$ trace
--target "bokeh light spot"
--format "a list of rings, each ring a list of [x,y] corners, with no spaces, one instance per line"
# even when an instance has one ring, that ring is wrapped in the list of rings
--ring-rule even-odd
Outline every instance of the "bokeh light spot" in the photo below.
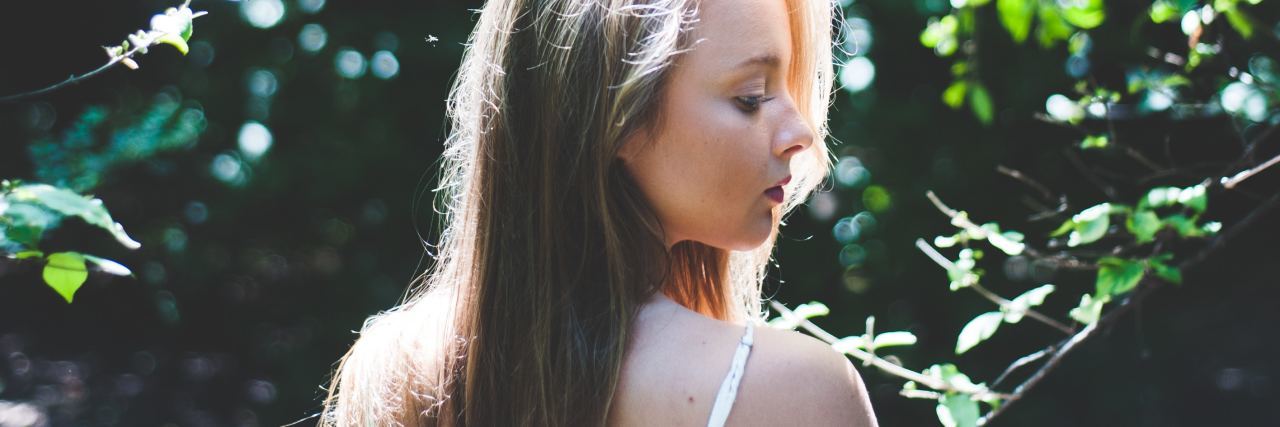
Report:
[[[264,125],[255,121],[248,121],[241,127],[238,137],[238,142],[241,152],[250,160],[255,160],[259,158],[269,150],[273,142],[273,138],[269,129]]]
[[[349,79],[355,79],[361,77],[365,74],[367,66],[364,56],[352,49],[345,48],[338,51],[335,57],[334,64],[339,75]]]
[[[865,168],[861,162],[857,157],[849,156],[844,156],[838,161],[835,168],[835,178],[838,183],[843,186],[853,188],[857,188],[867,185],[871,179],[870,171]]]
[[[1053,94],[1046,99],[1045,109],[1048,114],[1055,119],[1061,121],[1067,121],[1081,116],[1082,112],[1076,103],[1067,97],[1061,94]]]
[[[324,0],[299,0],[298,3],[299,7],[302,11],[306,13],[310,13],[314,14],[322,10],[325,5],[326,1]]]
[[[856,93],[864,90],[871,85],[875,77],[875,66],[871,60],[862,56],[850,59],[847,63],[843,65],[840,75],[840,81],[843,88],[849,92]]]
[[[371,62],[371,70],[373,75],[378,78],[386,80],[392,78],[398,74],[399,67],[399,63],[394,54],[386,50],[376,52],[372,57]]]
[[[239,159],[229,154],[223,154],[216,155],[210,165],[211,174],[217,179],[225,183],[233,185],[241,185],[246,181],[246,177],[243,165]]]
[[[839,199],[832,191],[821,191],[814,194],[807,204],[808,209],[811,216],[816,221],[825,222],[831,219],[835,214],[839,206]]]
[[[203,202],[197,201],[191,201],[184,207],[184,215],[188,222],[197,225],[205,223],[208,218],[208,208]]]
[[[864,211],[855,215],[852,219],[854,224],[858,229],[861,234],[865,235],[874,231],[878,225],[878,222],[875,217],[871,212]]]
[[[321,24],[310,23],[303,26],[299,32],[298,39],[298,43],[306,53],[314,53],[324,48],[327,43],[327,32]]]
[[[274,73],[265,69],[253,69],[249,74],[247,81],[247,89],[252,95],[260,97],[270,97],[274,95],[278,88],[278,81]]]
[[[874,213],[882,213],[890,208],[892,201],[889,191],[883,187],[878,185],[872,185],[865,189],[862,196],[864,206],[870,211]]]
[[[246,0],[241,2],[240,9],[242,17],[251,25],[258,28],[265,29],[270,28],[278,24],[282,19],[285,13],[285,7],[281,0]]]
[[[866,261],[867,253],[865,249],[860,244],[852,243],[843,247],[839,254],[839,261],[843,267],[859,267]]]
[[[834,239],[841,244],[848,244],[857,240],[860,236],[860,231],[852,217],[844,217],[837,221],[832,230]]]

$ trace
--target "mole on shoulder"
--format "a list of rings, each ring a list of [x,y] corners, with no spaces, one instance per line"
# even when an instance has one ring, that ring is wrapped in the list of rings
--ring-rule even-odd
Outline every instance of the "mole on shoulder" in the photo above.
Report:
[[[689,396],[688,398],[688,402],[690,403],[694,403],[695,400],[693,396]]]

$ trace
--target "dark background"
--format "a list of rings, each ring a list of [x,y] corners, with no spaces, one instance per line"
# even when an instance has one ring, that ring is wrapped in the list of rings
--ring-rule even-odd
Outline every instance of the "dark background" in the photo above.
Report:
[[[70,222],[47,237],[45,250],[77,250],[110,258],[134,269],[135,279],[93,275],[68,306],[41,281],[38,265],[0,263],[0,401],[33,403],[53,425],[282,425],[316,413],[330,372],[367,315],[392,306],[425,261],[422,240],[432,240],[431,178],[444,135],[444,101],[479,1],[255,1],[243,2],[196,1],[191,7],[211,13],[197,20],[188,56],[161,45],[139,59],[141,70],[118,67],[72,87],[26,102],[0,105],[0,177],[37,181],[90,176],[81,189],[98,197],[144,247],[128,252],[98,230]],[[1071,198],[1074,212],[1106,199],[1066,162],[1061,150],[1078,141],[1080,133],[1031,119],[1050,94],[1067,92],[1074,81],[1064,71],[1065,50],[1016,46],[993,31],[978,55],[998,110],[994,126],[984,127],[966,111],[949,110],[938,98],[950,80],[949,63],[919,44],[928,17],[945,13],[946,3],[934,0],[858,0],[847,13],[870,25],[871,43],[858,51],[875,62],[875,80],[862,92],[839,91],[832,110],[833,150],[864,165],[871,179],[851,185],[835,181],[820,201],[795,213],[785,229],[767,293],[788,305],[823,300],[834,313],[816,322],[838,336],[861,334],[865,316],[877,316],[877,330],[910,330],[921,339],[914,348],[886,350],[917,371],[935,363],[954,362],[977,382],[992,380],[1013,360],[1060,338],[1058,332],[1033,322],[1004,326],[996,337],[958,358],[953,353],[956,333],[970,318],[993,307],[972,292],[949,292],[945,273],[914,247],[914,241],[954,231],[923,195],[927,189],[976,218],[1023,231],[1036,246],[1065,218],[1029,222],[1028,187],[994,172],[997,164],[1021,170]],[[1277,219],[1274,214],[1192,272],[1182,287],[1164,290],[1075,354],[996,425],[1123,426],[1280,425],[1277,326]],[[101,45],[116,44],[171,3],[137,2],[28,2],[5,5],[0,13],[0,38],[6,41],[0,73],[0,96],[32,90],[105,63]],[[1230,118],[1211,117],[1187,122],[1130,120],[1116,124],[1139,145],[1174,134],[1181,158],[1230,159],[1239,149]],[[985,284],[1007,298],[1045,282],[1059,285],[1043,310],[1061,319],[1093,285],[1088,276],[1044,268],[1021,269],[988,249]],[[898,397],[902,380],[860,366],[882,426],[937,425],[932,402]],[[1094,72],[1106,80],[1139,48],[1124,24],[1097,29]],[[381,79],[369,65],[360,76],[342,76],[337,62],[354,51],[367,62],[380,50],[396,57],[398,73]],[[251,121],[269,128],[272,144],[256,159],[238,146],[243,125]],[[861,213],[873,219],[850,249],[832,237],[837,220]],[[1249,197],[1228,195],[1211,199],[1209,217],[1229,218],[1257,203]],[[1186,176],[1139,182],[1125,174],[1121,191],[1131,201],[1152,185],[1192,185]],[[251,6],[284,8],[283,19],[267,28],[253,27],[242,12]],[[1106,153],[1084,153],[1085,160],[1126,172],[1137,167]],[[327,42],[310,52],[299,35],[322,27]],[[1146,4],[1114,10],[1108,19],[1126,23]],[[133,155],[102,156],[112,144],[137,148]],[[181,141],[176,148],[155,148],[165,138]],[[1274,180],[1251,191],[1269,196]],[[85,116],[105,117],[97,126],[85,126]]]

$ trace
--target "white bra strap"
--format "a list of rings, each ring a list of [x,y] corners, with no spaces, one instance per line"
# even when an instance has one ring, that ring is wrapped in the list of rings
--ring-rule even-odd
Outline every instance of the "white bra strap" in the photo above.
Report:
[[[716,398],[708,423],[708,427],[722,427],[726,422],[733,405],[745,369],[745,365],[753,343],[753,326],[749,321],[746,326],[746,330],[740,341],[733,358],[729,373],[723,381]]]

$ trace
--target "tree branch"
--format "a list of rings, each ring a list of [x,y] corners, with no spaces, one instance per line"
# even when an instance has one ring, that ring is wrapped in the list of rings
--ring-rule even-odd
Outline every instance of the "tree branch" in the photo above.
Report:
[[[925,386],[938,391],[949,391],[974,395],[978,398],[986,397],[1005,398],[1010,396],[993,392],[985,387],[977,386],[970,388],[957,386],[906,368],[857,348],[852,348],[844,353],[867,364],[874,366],[887,373]],[[786,319],[798,322],[801,328],[825,342],[834,345],[839,339],[807,319],[801,319],[785,306],[776,301],[770,301],[770,306]]]
[[[1236,174],[1228,178],[1225,177],[1221,179],[1221,183],[1225,189],[1232,189],[1240,183],[1276,164],[1280,162],[1280,155],[1277,155],[1264,163]]]
[[[917,239],[916,244],[924,253],[945,269],[949,270],[954,267],[954,263],[947,259],[929,244],[922,239]],[[1061,331],[1068,335],[1074,334],[1074,330],[1051,318],[1031,308],[1027,308],[1025,314],[1030,317],[1045,324]],[[990,301],[1001,307],[1011,303],[1011,301],[996,294],[988,290],[979,283],[976,282],[970,285],[975,291]]]
[[[1114,322],[1121,316],[1138,304],[1160,286],[1149,276],[1142,281],[1136,290],[1117,307],[1112,309],[1095,323],[1087,326],[1075,335],[1066,339],[1058,350],[1053,352],[1049,360],[1034,373],[1015,388],[1008,399],[999,406],[979,419],[978,425],[984,425],[1003,413],[1043,379],[1047,373],[1060,364],[1063,358],[1074,350],[1082,343],[1094,335],[1097,330]],[[1211,255],[1226,246],[1227,242],[1237,236],[1270,211],[1280,204],[1280,192],[1265,201],[1244,218],[1217,236],[1193,256],[1178,265],[1179,270],[1184,271],[1193,268],[1201,263]]]

